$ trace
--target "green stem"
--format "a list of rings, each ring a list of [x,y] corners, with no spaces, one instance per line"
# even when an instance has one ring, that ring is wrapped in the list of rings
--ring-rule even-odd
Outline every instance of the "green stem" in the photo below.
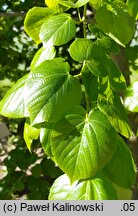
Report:
[[[82,18],[81,17],[79,8],[77,8],[78,15],[80,23],[81,21],[82,23]]]
[[[87,9],[87,5],[88,4],[84,5],[83,16],[82,21],[83,19],[83,35],[85,39],[87,37],[86,26],[86,15]],[[85,94],[86,108],[86,112],[89,113],[90,109],[90,105],[88,96],[86,91],[85,89]],[[84,68],[86,63],[86,62],[84,60],[83,65]]]
[[[86,113],[88,114],[90,110],[90,106],[89,99],[85,88],[85,94],[86,108]],[[83,67],[81,68],[84,68],[86,63],[86,61],[83,62]]]

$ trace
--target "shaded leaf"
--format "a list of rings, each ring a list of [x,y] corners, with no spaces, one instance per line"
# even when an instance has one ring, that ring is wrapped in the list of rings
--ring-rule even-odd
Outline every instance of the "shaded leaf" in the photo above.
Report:
[[[134,18],[136,18],[136,16],[138,13],[138,4],[137,0],[127,0],[127,4],[131,10],[131,12]]]
[[[115,184],[119,186],[127,189],[131,189],[135,181],[136,175],[136,168],[130,151],[126,144],[121,137],[118,136],[117,145],[116,151],[111,160],[107,165],[105,169],[107,170],[106,174]]]
[[[53,157],[51,148],[50,139],[51,134],[52,130],[48,128],[41,128],[40,133],[40,141],[44,150],[45,154],[48,154],[46,155],[52,158]]]
[[[86,64],[89,70],[96,76],[100,76],[104,77],[108,75],[109,60],[106,54],[103,49],[99,45],[95,43],[92,48],[91,55],[90,61],[89,59],[86,63]]]
[[[107,76],[108,72],[108,68],[105,68],[100,59],[96,58],[93,59],[89,61],[87,61],[87,66],[90,71],[96,76],[103,76],[101,77]]]
[[[110,60],[109,65],[109,70],[108,68],[109,72],[109,79],[111,86],[114,91],[122,91],[126,90],[126,83],[125,79],[123,75],[119,69],[116,65],[112,60]]]
[[[116,44],[114,40],[113,41],[110,37],[104,36],[103,37],[97,40],[97,44],[101,46],[103,48],[104,48],[107,53],[115,53],[115,54],[119,53],[119,48],[118,44]]]
[[[85,68],[84,66],[82,72],[82,76],[83,84],[84,84],[87,95],[88,95],[92,102],[96,102],[98,97],[98,77],[93,75],[89,70],[86,64],[85,63]]]

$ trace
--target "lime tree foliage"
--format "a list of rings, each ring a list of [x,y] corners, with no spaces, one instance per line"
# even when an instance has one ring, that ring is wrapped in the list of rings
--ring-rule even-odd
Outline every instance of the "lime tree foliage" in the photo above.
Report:
[[[64,174],[57,178],[50,189],[49,200],[93,200],[130,199],[132,188],[135,182],[136,174],[136,167],[131,153],[127,145],[122,137],[128,138],[134,135],[125,108],[133,112],[137,112],[138,108],[137,87],[137,81],[127,89],[127,83],[121,70],[113,59],[121,50],[126,48],[134,36],[138,9],[137,1],[107,0],[69,0],[45,0],[45,7],[34,7],[29,10],[25,18],[24,25],[26,33],[41,47],[36,53],[30,65],[30,72],[17,81],[7,93],[0,103],[0,114],[10,118],[26,118],[24,126],[24,138],[29,151],[31,151],[33,140],[39,139],[46,155],[52,159],[64,173]],[[125,97],[125,102],[124,97],[125,92],[128,92]]]

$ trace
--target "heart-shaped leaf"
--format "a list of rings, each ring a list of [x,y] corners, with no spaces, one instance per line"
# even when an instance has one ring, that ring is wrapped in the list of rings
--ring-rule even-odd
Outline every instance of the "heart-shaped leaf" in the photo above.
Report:
[[[72,185],[70,181],[70,179],[66,176],[68,175],[63,175],[56,179],[53,185],[50,190],[49,199],[50,200],[113,200],[117,199],[117,195],[115,190],[112,184],[106,177],[102,176],[98,176],[93,179],[81,181],[75,181]]]
[[[116,144],[117,134],[114,129],[109,122],[107,117],[103,113],[98,110],[93,109],[87,117],[85,117],[85,112],[83,115],[78,113],[75,115],[70,115],[66,116],[66,121],[59,122],[57,126],[53,130],[51,138],[52,153],[53,153],[55,161],[64,172],[69,176],[72,181],[79,179],[84,179],[89,178],[95,175],[111,158],[114,153],[116,148]]]
[[[44,44],[48,42],[49,41],[54,45],[59,46],[65,44],[71,40],[75,35],[76,31],[75,21],[71,18],[70,14],[67,14],[63,13],[61,14],[55,15],[46,20],[43,24],[40,31],[40,37],[42,41]]]
[[[56,13],[56,11],[55,10],[51,8],[35,7],[31,9],[30,9],[27,14],[25,18],[24,24],[25,30],[30,37],[38,44],[42,42],[41,41],[39,37],[40,30],[43,23],[47,18]]]
[[[28,90],[27,101],[28,109],[30,113],[30,117],[32,124],[36,124],[47,121],[55,122],[60,120],[64,115],[67,111],[79,103],[81,98],[81,87],[77,79],[69,74],[69,67],[68,63],[65,63],[63,59],[58,59],[54,58],[56,59],[44,61],[29,74],[28,81],[26,85]]]
[[[118,43],[123,46],[125,46],[131,39],[134,33],[135,27],[135,19],[130,15],[128,6],[124,3],[120,1],[114,1],[110,4],[108,4],[101,7],[97,10],[96,16],[96,20],[98,25],[101,29],[103,31],[106,33],[113,39]]]
[[[91,57],[93,44],[91,40],[83,38],[77,38],[70,46],[69,51],[70,55],[75,61],[82,62],[85,60],[90,59]]]

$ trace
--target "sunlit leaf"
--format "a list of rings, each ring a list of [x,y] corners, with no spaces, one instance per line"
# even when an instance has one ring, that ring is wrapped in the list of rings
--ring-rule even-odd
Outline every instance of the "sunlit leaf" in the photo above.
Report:
[[[15,118],[19,118],[28,117],[29,115],[29,113],[27,109],[26,102],[26,87],[25,85],[28,78],[28,75],[25,75],[24,77],[18,80],[16,84],[13,85],[13,86],[7,93],[0,103],[0,114],[7,117]]]
[[[68,5],[60,4],[60,0],[45,0],[45,4],[50,8],[55,8],[53,9],[57,10],[58,13],[61,13],[65,11],[69,8]]]
[[[71,45],[69,48],[69,51],[70,55],[75,61],[82,62],[85,60],[90,59],[91,57],[92,50],[93,44],[91,40],[82,38],[77,38]]]
[[[43,62],[43,61],[53,59],[55,56],[56,52],[54,47],[52,46],[54,45],[48,44],[44,47],[41,47],[36,53],[31,63],[31,69],[33,69]]]
[[[79,1],[72,0],[68,1],[64,0],[60,0],[60,4],[61,4],[67,7],[77,8],[81,7],[89,2],[91,0],[77,0]]]
[[[126,108],[128,110],[132,112],[138,112],[138,81],[135,81],[133,84],[128,87],[125,95],[124,105]]]
[[[75,7],[78,7],[76,8],[81,7],[90,1],[91,0],[79,0],[75,3]]]
[[[48,42],[49,41],[54,45],[60,46],[61,45],[65,44],[69,41],[75,36],[76,30],[75,21],[71,18],[70,14],[67,14],[63,13],[61,14],[55,15],[46,20],[43,24],[40,31],[40,38],[44,44]]]
[[[27,14],[25,18],[24,24],[25,30],[30,37],[38,44],[42,42],[41,41],[39,37],[40,30],[42,25],[45,20],[48,20],[46,19],[57,12],[53,9],[40,7],[35,7],[31,9],[30,9]]]
[[[29,75],[27,84],[26,84],[28,91],[27,99],[28,109],[30,113],[30,119],[33,124],[41,123],[47,121],[55,122],[61,119],[64,114],[70,109],[79,103],[81,98],[81,87],[77,79],[70,75],[69,72],[70,69],[68,63],[64,62],[64,60],[59,58],[60,59],[56,58],[52,60],[47,60],[41,63],[38,67],[34,68]]]
[[[119,96],[114,93],[114,95],[111,91],[106,97],[100,96],[99,97],[98,106],[100,110],[106,114],[109,120],[113,126],[119,133],[128,138],[129,137],[133,134],[132,131],[129,121],[124,108],[123,104],[122,104],[120,99]]]
[[[115,190],[116,188],[118,200],[132,200],[132,190],[129,190],[125,188],[120,187],[114,184],[113,183]]]
[[[107,117],[103,113],[98,110],[92,110],[88,116],[88,118],[78,112],[77,111],[77,115],[73,115],[73,114],[66,116],[67,121],[58,122],[57,126],[53,130],[51,138],[52,153],[53,153],[55,161],[64,172],[70,177],[71,181],[78,179],[82,179],[89,178],[95,175],[98,171],[100,169],[110,160],[116,148],[116,138],[117,134],[114,129],[109,122]]]
[[[50,200],[110,200],[108,199],[113,200],[117,199],[117,195],[115,190],[113,186],[109,180],[106,177],[102,176],[94,177],[96,178],[82,181],[75,181],[72,185],[67,175],[63,175],[56,179],[50,190],[49,199]]]
[[[96,9],[97,9],[103,5],[105,3],[104,0],[90,0],[89,3],[90,5]]]
[[[39,139],[38,138],[40,133],[40,129],[38,129],[32,126],[26,121],[26,122],[24,126],[24,139],[26,143],[27,147],[29,150],[30,152],[31,150],[31,148],[33,140]]]
[[[123,46],[125,46],[131,39],[134,33],[135,27],[135,21],[131,16],[129,12],[129,9],[126,4],[120,1],[114,1],[110,4],[108,4],[101,7],[97,10],[96,16],[96,20],[98,25],[101,29],[103,31],[106,33],[113,39],[118,43]],[[104,20],[103,18],[104,16]]]

